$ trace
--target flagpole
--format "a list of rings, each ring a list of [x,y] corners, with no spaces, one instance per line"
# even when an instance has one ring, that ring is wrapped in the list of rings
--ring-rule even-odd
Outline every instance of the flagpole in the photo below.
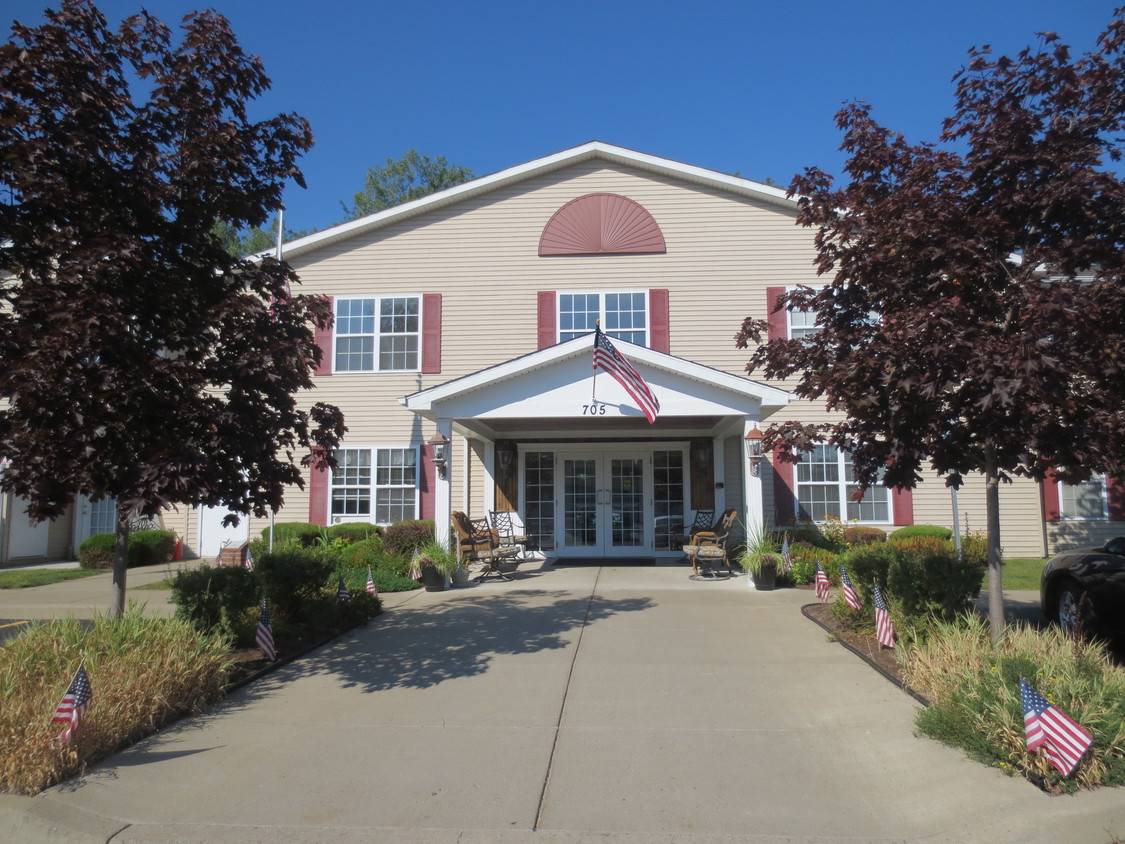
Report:
[[[596,363],[593,368],[593,375],[591,391],[591,404],[596,404],[595,390],[596,388],[596,380],[598,368],[597,368]],[[600,320],[595,320],[595,350],[597,347],[597,334],[600,329]]]
[[[284,207],[282,204],[278,211],[278,223],[276,243],[276,259],[280,264],[283,259],[283,221]],[[270,516],[268,548],[271,554],[274,548],[274,531],[276,515],[276,508],[271,508]]]

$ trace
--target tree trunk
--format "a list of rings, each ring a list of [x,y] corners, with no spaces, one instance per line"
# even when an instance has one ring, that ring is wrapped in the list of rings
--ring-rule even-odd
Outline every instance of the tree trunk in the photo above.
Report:
[[[988,592],[988,603],[991,640],[995,645],[1004,629],[1005,623],[1002,581],[1002,564],[1000,534],[999,501],[999,476],[993,459],[990,454],[986,459],[986,517],[989,585]]]
[[[118,618],[123,614],[125,603],[125,597],[127,565],[128,541],[132,512],[126,510],[119,504],[116,511],[116,539],[113,556],[113,572],[111,602],[109,613],[109,618]]]

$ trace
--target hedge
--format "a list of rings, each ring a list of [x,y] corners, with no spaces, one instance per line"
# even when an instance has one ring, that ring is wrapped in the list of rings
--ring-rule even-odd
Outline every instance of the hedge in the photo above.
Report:
[[[176,546],[176,538],[174,532],[163,530],[143,530],[130,534],[128,543],[127,560],[127,567],[158,564],[171,561]],[[79,564],[82,569],[112,569],[116,537],[114,533],[94,534],[79,545]]]
[[[280,522],[273,526],[274,545],[292,543],[307,547],[313,547],[323,535],[325,529],[316,524],[297,522]],[[262,538],[268,543],[271,529],[268,527],[262,530]]]

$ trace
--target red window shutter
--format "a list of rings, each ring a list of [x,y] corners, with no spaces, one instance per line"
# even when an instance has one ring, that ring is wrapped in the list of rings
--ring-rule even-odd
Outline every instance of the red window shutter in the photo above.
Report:
[[[1048,522],[1056,522],[1061,520],[1061,512],[1059,491],[1057,479],[1053,471],[1049,471],[1041,484],[1041,494],[1044,520]]]
[[[328,524],[329,508],[330,470],[322,470],[312,469],[309,490],[309,523],[326,527]]]
[[[333,341],[334,327],[324,329],[317,327],[315,331],[315,340],[317,345],[321,350],[321,359],[316,371],[315,375],[331,375],[333,368]],[[334,297],[326,296],[330,306],[334,310]]]
[[[893,522],[896,526],[913,525],[914,521],[912,494],[912,489],[896,489],[891,491]]]
[[[538,349],[543,349],[555,345],[557,341],[557,319],[556,296],[555,291],[539,291],[538,296]]]
[[[766,292],[768,327],[768,336],[769,340],[788,338],[788,327],[787,312],[785,308],[781,308],[774,312],[779,297],[785,294],[785,287],[768,287]]]
[[[1108,516],[1110,521],[1125,521],[1125,485],[1120,481],[1107,476],[1106,485],[1108,502]]]
[[[796,498],[794,490],[794,476],[795,464],[780,461],[778,449],[774,449],[772,459],[774,474],[774,506],[776,523],[780,525],[790,524],[796,518]]]
[[[424,294],[422,298],[422,351],[421,372],[427,374],[441,373],[441,348],[442,294]]]
[[[420,470],[418,474],[419,518],[424,520],[435,519],[436,468],[432,461],[432,447],[426,444],[422,444],[419,449],[419,458],[421,462]]]
[[[650,335],[649,348],[670,355],[669,306],[669,291],[665,289],[651,289],[649,293],[649,303]]]

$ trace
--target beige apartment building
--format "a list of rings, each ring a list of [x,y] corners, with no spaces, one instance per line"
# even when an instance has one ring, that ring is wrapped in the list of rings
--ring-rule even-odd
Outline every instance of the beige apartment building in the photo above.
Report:
[[[697,510],[739,509],[741,532],[829,516],[887,529],[916,523],[954,525],[951,491],[936,477],[912,491],[869,489],[861,502],[852,501],[847,455],[822,446],[796,466],[746,457],[745,436],[776,421],[824,419],[824,407],[790,398],[786,382],[769,382],[745,373],[748,352],[735,349],[734,337],[745,317],[769,318],[771,333],[793,337],[815,329],[815,315],[770,310],[785,287],[817,284],[811,231],[795,225],[796,203],[775,187],[593,141],[291,242],[283,254],[302,279],[301,292],[332,298],[335,328],[319,337],[325,356],[314,391],[302,400],[330,402],[344,410],[348,427],[333,473],[310,473],[303,490],[291,489],[277,520],[322,523],[433,518],[442,532],[453,509],[479,518],[494,509],[516,510],[534,546],[550,557],[680,559],[677,541]],[[1102,478],[1078,486],[1017,480],[1001,489],[1002,546],[1010,556],[1040,556],[1125,533],[1125,493]],[[255,518],[232,532],[221,527],[222,512],[181,509],[165,514],[164,523],[183,537],[187,551],[209,557],[221,542],[258,534],[266,523]],[[642,376],[661,405],[652,424],[620,384],[592,366],[595,320]],[[43,529],[43,555],[71,553],[83,534],[96,528],[98,507],[79,500],[73,515]],[[959,492],[957,514],[963,530],[985,528],[983,483],[971,478]],[[7,501],[6,558],[35,549],[18,528],[18,502]]]

